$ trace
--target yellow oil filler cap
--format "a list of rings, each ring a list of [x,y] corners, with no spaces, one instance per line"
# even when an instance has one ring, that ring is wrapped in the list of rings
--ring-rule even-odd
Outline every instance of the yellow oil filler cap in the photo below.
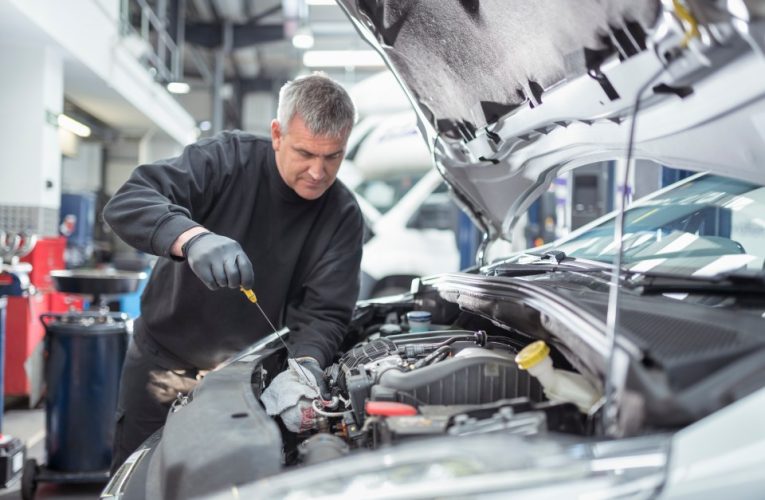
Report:
[[[526,370],[536,365],[547,357],[550,351],[549,347],[547,346],[545,342],[540,340],[532,343],[523,348],[515,357],[515,361],[518,365],[520,369]]]

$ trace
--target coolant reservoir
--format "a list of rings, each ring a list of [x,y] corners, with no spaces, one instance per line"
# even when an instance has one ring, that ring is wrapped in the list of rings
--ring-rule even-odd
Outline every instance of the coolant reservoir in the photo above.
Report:
[[[575,403],[582,412],[587,413],[593,405],[602,395],[581,375],[570,371],[555,369],[549,356],[550,349],[544,341],[536,341],[523,348],[518,354],[515,359],[520,369],[527,370],[532,375],[536,377],[542,385],[546,396],[553,401]]]

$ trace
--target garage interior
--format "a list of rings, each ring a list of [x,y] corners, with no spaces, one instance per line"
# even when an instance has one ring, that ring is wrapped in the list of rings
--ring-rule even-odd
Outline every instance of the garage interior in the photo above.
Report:
[[[282,84],[297,77],[321,70],[347,88],[358,110],[359,136],[371,136],[382,121],[390,128],[377,130],[378,137],[406,137],[399,150],[424,161],[399,168],[394,177],[380,177],[379,156],[360,146],[340,179],[356,186],[383,215],[432,169],[408,100],[378,55],[362,38],[334,0],[0,0],[0,65],[4,68],[0,86],[0,195],[0,336],[4,336],[2,383],[6,408],[0,427],[6,439],[7,486],[0,490],[0,498],[21,498],[21,466],[13,461],[22,448],[41,465],[56,460],[90,468],[82,450],[59,444],[81,436],[46,436],[46,418],[68,419],[83,411],[92,411],[93,425],[108,432],[109,409],[77,408],[53,389],[76,391],[69,379],[51,381],[46,367],[56,352],[69,353],[82,347],[66,328],[93,315],[112,315],[116,330],[102,332],[106,343],[97,348],[115,353],[90,365],[91,377],[119,377],[120,355],[134,318],[140,314],[140,295],[154,259],[131,248],[113,234],[100,213],[106,203],[136,166],[179,155],[185,145],[232,128],[267,135]],[[614,210],[621,165],[609,160],[562,175],[524,215],[511,250],[540,246]],[[480,234],[469,218],[449,205],[455,213],[429,208],[435,221],[422,222],[422,228],[448,232],[432,252],[452,251],[444,260],[454,272],[474,265]],[[36,498],[96,498],[103,487],[102,476],[67,477],[42,475]],[[634,200],[684,177],[688,172],[647,164],[631,178]],[[407,271],[379,284],[377,292],[401,291],[419,271]],[[117,273],[97,285],[77,278],[82,269]],[[428,203],[449,202],[445,186],[435,184]],[[47,336],[59,351],[44,342]]]

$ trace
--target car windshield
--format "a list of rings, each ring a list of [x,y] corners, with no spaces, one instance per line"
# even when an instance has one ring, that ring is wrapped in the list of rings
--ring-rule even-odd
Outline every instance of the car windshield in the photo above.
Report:
[[[683,275],[708,276],[747,268],[761,270],[765,261],[765,187],[745,182],[712,175],[701,175],[680,183],[675,187],[640,201],[625,212],[623,264],[626,269],[638,272],[659,272]],[[615,218],[611,218],[552,247],[571,257],[612,263],[617,247],[613,237]]]

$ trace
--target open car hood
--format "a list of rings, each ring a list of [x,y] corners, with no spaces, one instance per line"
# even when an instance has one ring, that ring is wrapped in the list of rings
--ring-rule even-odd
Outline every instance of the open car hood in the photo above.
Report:
[[[765,78],[765,22],[765,3],[752,0],[592,0],[539,2],[532,0],[337,0],[362,36],[380,53],[401,84],[417,113],[419,128],[432,153],[436,165],[463,205],[491,239],[502,237],[509,240],[514,222],[560,173],[580,165],[625,157],[631,124],[636,119],[633,156],[695,171],[707,171],[765,184]]]

